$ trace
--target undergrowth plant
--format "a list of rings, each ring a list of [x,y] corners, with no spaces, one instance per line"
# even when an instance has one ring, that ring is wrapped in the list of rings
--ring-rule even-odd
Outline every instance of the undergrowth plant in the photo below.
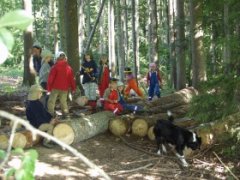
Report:
[[[237,112],[239,103],[238,100],[237,95],[240,90],[239,86],[240,84],[240,79],[231,75],[225,76],[227,75],[221,75],[201,84],[199,91],[200,93],[199,95],[194,97],[190,105],[189,116],[201,122],[209,122],[214,121],[230,114]]]

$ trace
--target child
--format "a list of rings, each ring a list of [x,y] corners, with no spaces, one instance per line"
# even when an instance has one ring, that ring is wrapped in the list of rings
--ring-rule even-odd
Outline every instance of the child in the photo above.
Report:
[[[106,89],[104,93],[104,110],[108,110],[113,112],[115,114],[120,114],[123,110],[123,108],[119,102],[120,98],[119,94],[117,90],[117,81],[116,79],[112,79],[110,82],[109,88]]]
[[[126,67],[124,71],[126,78],[127,84],[127,88],[126,86],[125,92],[126,96],[128,96],[130,92],[131,88],[132,89],[137,93],[137,95],[143,98],[144,97],[143,93],[139,88],[137,84],[137,82],[131,70],[131,68],[127,67]]]
[[[43,50],[42,55],[42,63],[39,73],[39,83],[44,90],[47,90],[47,82],[49,73],[51,68],[51,64],[50,63],[52,58],[52,54],[51,51],[47,50]],[[43,93],[43,95],[41,99],[42,102],[45,108],[47,109],[47,104],[48,98],[49,96],[45,93]]]
[[[40,99],[44,90],[38,85],[32,85],[29,92],[28,97],[28,99],[26,107],[26,116],[31,125],[38,129],[42,131],[44,131],[51,135],[52,135],[53,131],[53,128],[56,123],[58,123],[58,120],[54,119],[53,119],[51,114],[47,112],[43,105],[40,101],[39,99]],[[43,141],[43,145],[46,147],[50,148],[53,147],[53,143],[52,145],[49,140],[45,139]]]
[[[76,89],[76,87],[73,70],[72,69],[68,63],[67,60],[65,53],[60,51],[56,55],[56,62],[55,64],[50,71],[49,78],[48,76],[47,88],[48,92],[51,92],[48,102],[48,111],[52,114],[50,115],[54,116],[54,110],[56,101],[58,96],[60,101],[62,111],[64,115],[65,115],[69,113],[69,111],[67,103],[67,97],[69,89],[73,93],[75,93]]]
[[[97,74],[97,66],[95,62],[92,58],[90,54],[91,53],[86,53],[84,57],[84,61],[81,68],[80,73],[80,75],[83,75],[82,83],[83,85],[85,95],[88,99],[89,101],[89,105],[93,107],[93,109],[96,105],[96,100],[97,78],[96,80]]]
[[[123,82],[119,81],[117,83],[117,87],[120,98],[119,102],[122,106],[124,110],[128,110],[133,112],[135,114],[137,112],[139,112],[143,110],[144,109],[140,106],[127,104],[124,99],[124,86]]]
[[[51,65],[49,64],[52,58],[52,55],[51,51],[47,50],[43,50],[42,55],[42,63],[39,73],[39,83],[44,90],[47,90],[47,83],[48,77],[51,67]]]
[[[148,99],[151,101],[155,94],[159,99],[160,97],[160,88],[162,81],[160,75],[159,70],[156,69],[156,64],[154,63],[150,63],[149,68],[150,66],[150,70],[147,75],[147,83],[149,87],[148,94],[149,95]]]
[[[106,55],[105,55],[101,57],[100,62],[99,74],[98,81],[98,86],[100,98],[102,98],[104,94],[104,92],[108,87],[109,85],[110,75],[109,75],[110,73],[108,65],[108,60]]]

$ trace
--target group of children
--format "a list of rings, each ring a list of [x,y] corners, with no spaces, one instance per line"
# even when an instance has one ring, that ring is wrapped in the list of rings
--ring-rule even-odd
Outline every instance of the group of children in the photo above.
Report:
[[[49,133],[52,134],[53,125],[58,122],[55,118],[55,105],[58,98],[59,98],[63,115],[67,115],[69,111],[67,103],[67,99],[69,91],[74,94],[76,90],[76,84],[74,74],[72,69],[68,63],[67,58],[65,53],[61,51],[56,53],[54,66],[52,62],[53,54],[48,50],[42,51],[41,47],[37,46],[33,46],[33,61],[34,69],[39,78],[39,85],[34,85],[30,88],[26,110],[27,119],[33,126]],[[127,104],[124,98],[130,95],[129,94],[131,89],[135,91],[137,95],[143,98],[144,97],[143,93],[138,86],[130,67],[126,67],[124,71],[126,79],[126,89],[124,83],[114,78],[110,78],[110,70],[108,64],[108,59],[105,55],[100,58],[100,66],[98,68],[90,53],[86,53],[84,56],[84,60],[78,75],[82,75],[82,84],[84,89],[84,93],[88,100],[90,106],[95,107],[96,105],[97,97],[96,90],[99,89],[99,100],[104,110],[112,111],[115,115],[120,114],[124,110],[128,110],[134,112],[141,111],[143,108],[139,106]],[[153,98],[154,94],[160,97],[160,90],[161,80],[159,71],[154,63],[150,63],[150,70],[147,76],[147,80],[149,87],[149,101]],[[45,146],[52,146],[46,139],[44,142]],[[43,93],[44,97],[44,103],[39,102]]]

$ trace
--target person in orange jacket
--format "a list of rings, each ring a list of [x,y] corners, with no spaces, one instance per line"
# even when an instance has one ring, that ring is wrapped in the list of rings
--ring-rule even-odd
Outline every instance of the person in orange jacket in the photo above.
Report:
[[[127,66],[124,70],[125,75],[127,84],[126,85],[125,91],[125,95],[128,96],[130,92],[131,89],[133,89],[136,93],[138,96],[143,97],[144,97],[144,95],[142,91],[140,89],[137,84],[137,81],[133,74],[131,70],[132,69],[128,67]]]

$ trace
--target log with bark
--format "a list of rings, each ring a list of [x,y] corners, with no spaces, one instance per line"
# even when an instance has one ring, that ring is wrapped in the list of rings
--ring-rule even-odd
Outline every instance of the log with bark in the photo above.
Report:
[[[69,145],[75,143],[88,139],[98,134],[105,132],[108,128],[109,122],[113,117],[113,113],[108,111],[103,111],[94,114],[79,118],[74,118],[70,120],[66,121],[64,121],[55,126],[53,132],[53,136],[64,142]]]

